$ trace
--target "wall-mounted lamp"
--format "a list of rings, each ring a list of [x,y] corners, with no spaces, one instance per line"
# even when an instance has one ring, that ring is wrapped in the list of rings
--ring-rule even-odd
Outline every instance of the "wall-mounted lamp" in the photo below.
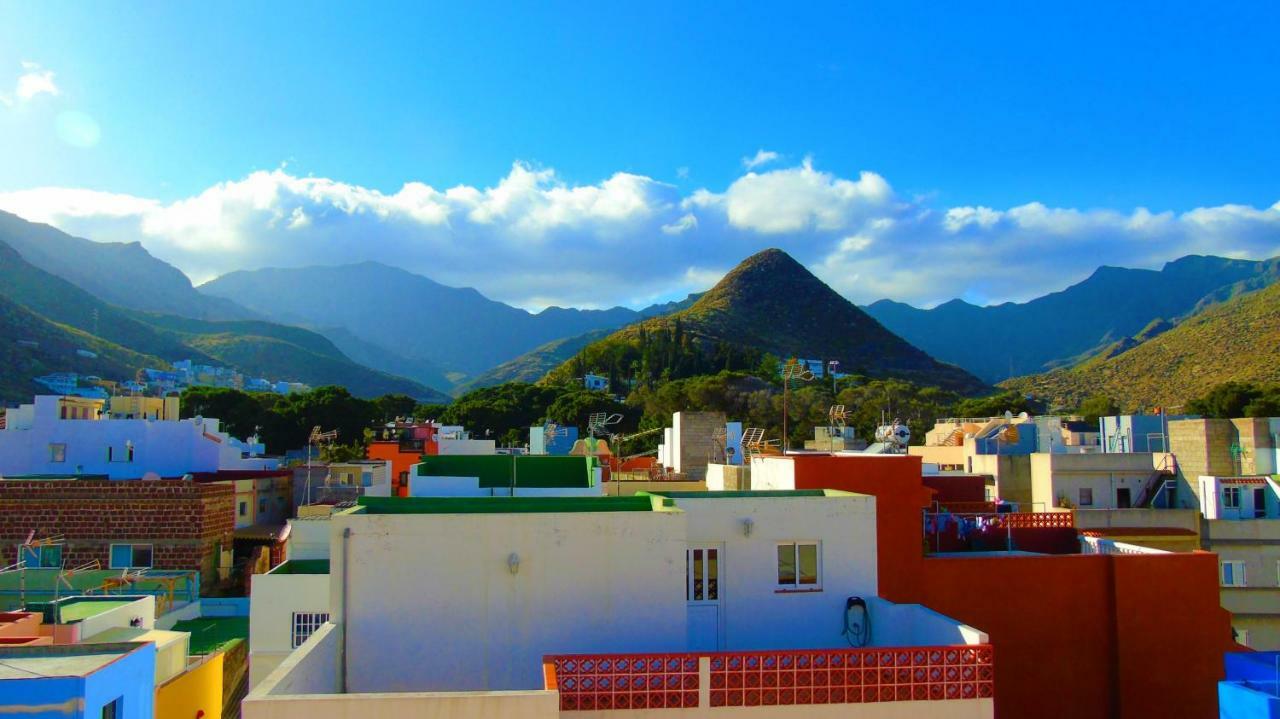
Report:
[[[745,537],[750,537],[754,528],[754,520],[751,518],[745,518],[741,520],[742,530]]]
[[[519,571],[520,564],[521,560],[518,554],[512,551],[507,560],[508,570],[512,575],[516,575]]]

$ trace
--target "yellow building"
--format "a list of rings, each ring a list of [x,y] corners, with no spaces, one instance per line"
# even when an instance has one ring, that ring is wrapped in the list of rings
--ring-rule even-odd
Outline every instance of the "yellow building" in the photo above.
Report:
[[[60,419],[88,419],[95,420],[100,418],[104,410],[105,400],[75,396],[63,396],[58,399]]]
[[[220,719],[223,714],[223,675],[225,652],[218,652],[194,663],[183,673],[158,686],[156,690],[154,712],[156,719],[192,719],[198,717],[205,719]]]
[[[132,396],[112,396],[109,401],[107,415],[113,419],[146,419],[175,421],[179,419],[179,400],[178,396],[158,397]]]

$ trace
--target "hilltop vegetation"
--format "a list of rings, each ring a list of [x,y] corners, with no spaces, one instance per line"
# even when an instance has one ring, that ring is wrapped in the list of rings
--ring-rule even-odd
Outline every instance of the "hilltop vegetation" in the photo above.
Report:
[[[1125,411],[1146,407],[1183,405],[1223,382],[1280,383],[1280,284],[1266,288],[1234,297],[1190,317],[1171,328],[1118,353],[1100,356],[1072,368],[1010,380],[1000,385],[1046,399],[1051,406],[1073,406],[1090,394],[1104,394],[1115,399]]]
[[[842,371],[871,377],[904,379],[925,386],[932,385],[963,393],[982,392],[984,384],[960,368],[938,362],[896,336],[831,289],[783,251],[766,250],[745,260],[688,308],[672,314],[639,322],[590,344],[570,360],[547,375],[546,382],[567,383],[589,372],[609,376],[612,386],[654,387],[663,382],[724,371],[754,370],[768,353],[780,357],[796,356],[839,361]]]

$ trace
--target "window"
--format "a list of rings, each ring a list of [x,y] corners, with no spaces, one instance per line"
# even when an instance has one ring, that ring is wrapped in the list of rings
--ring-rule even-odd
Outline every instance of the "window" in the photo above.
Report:
[[[1248,630],[1242,629],[1237,629],[1233,627],[1232,631],[1235,641],[1240,644],[1247,647],[1249,646],[1249,635]]]
[[[718,602],[719,549],[712,547],[702,547],[687,549],[687,602]]]
[[[302,645],[311,635],[317,629],[329,620],[329,614],[322,612],[293,612],[292,617],[292,647],[296,648]]]
[[[247,502],[241,500],[238,507],[238,515],[241,517],[245,517],[247,514]]]
[[[258,514],[265,514],[267,511],[267,498],[260,498],[258,505]]]
[[[1223,504],[1224,508],[1233,508],[1237,509],[1240,507],[1241,495],[1241,491],[1239,487],[1225,487],[1223,490]]]
[[[44,546],[20,546],[21,558],[27,568],[62,568],[62,545],[46,545]]]
[[[110,549],[110,568],[115,569],[149,568],[153,567],[153,547],[149,544],[111,544]]]
[[[819,589],[820,559],[819,544],[814,542],[797,542],[777,544],[777,582],[780,589]]]
[[[1079,488],[1079,506],[1089,506],[1093,505],[1093,493],[1092,488]]]
[[[122,707],[123,697],[120,697],[102,706],[101,719],[120,719],[123,715]]]
[[[1222,561],[1220,570],[1221,576],[1221,586],[1228,587],[1242,587],[1246,586],[1246,580],[1245,563],[1242,561]]]
[[[66,461],[66,443],[51,443],[48,445],[49,453],[49,461],[53,463],[61,463]]]

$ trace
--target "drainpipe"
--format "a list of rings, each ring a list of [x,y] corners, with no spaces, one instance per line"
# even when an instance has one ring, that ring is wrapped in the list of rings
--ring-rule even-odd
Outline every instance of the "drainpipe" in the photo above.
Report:
[[[342,534],[342,558],[343,562],[341,582],[342,628],[339,674],[340,678],[340,693],[347,694],[347,641],[349,625],[348,596],[348,585],[350,560],[349,543],[351,535],[351,527],[344,527]]]

